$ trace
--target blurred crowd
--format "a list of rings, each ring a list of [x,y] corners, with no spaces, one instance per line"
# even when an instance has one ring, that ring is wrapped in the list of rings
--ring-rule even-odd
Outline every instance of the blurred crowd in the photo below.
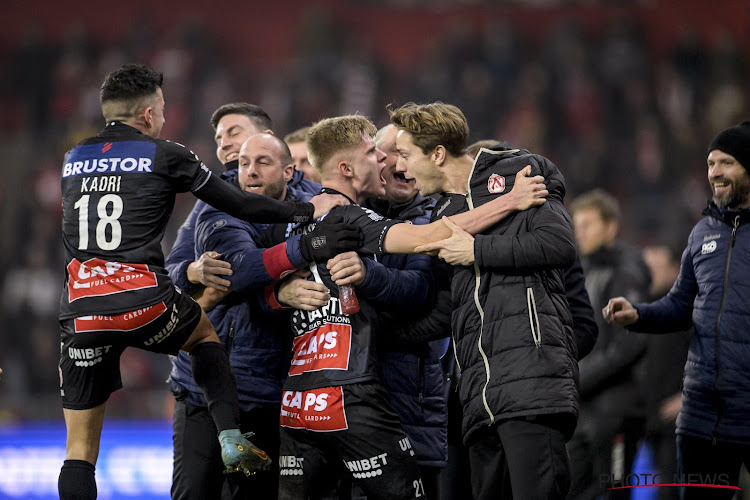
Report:
[[[188,145],[212,168],[218,170],[209,116],[221,104],[233,101],[257,102],[270,114],[279,136],[325,117],[355,112],[370,116],[379,126],[387,123],[386,105],[439,100],[459,106],[467,116],[473,140],[496,139],[546,155],[558,165],[567,179],[568,199],[593,188],[602,188],[615,196],[622,206],[621,236],[640,246],[667,240],[682,248],[709,195],[706,181],[705,144],[719,130],[749,117],[748,54],[728,32],[718,32],[708,41],[689,26],[679,27],[678,41],[668,51],[655,55],[635,18],[619,13],[595,34],[572,18],[561,19],[551,31],[532,36],[501,19],[489,19],[479,30],[458,24],[453,29],[435,33],[430,51],[406,70],[380,57],[330,16],[313,16],[296,28],[298,50],[280,70],[248,69],[195,19],[159,29],[133,27],[126,39],[113,44],[93,38],[80,23],[67,25],[62,42],[52,43],[40,29],[29,28],[16,46],[0,54],[4,74],[0,89],[0,148],[4,161],[4,178],[0,186],[0,367],[4,369],[0,406],[0,419],[56,418],[61,416],[56,368],[59,348],[57,318],[63,259],[59,230],[61,212],[59,170],[65,151],[103,126],[98,99],[99,85],[106,74],[126,62],[144,62],[164,73],[167,99],[163,137]],[[168,360],[130,349],[122,358],[125,389],[112,396],[108,416],[163,416]],[[177,227],[194,204],[192,196],[180,197],[164,245],[168,253]]]

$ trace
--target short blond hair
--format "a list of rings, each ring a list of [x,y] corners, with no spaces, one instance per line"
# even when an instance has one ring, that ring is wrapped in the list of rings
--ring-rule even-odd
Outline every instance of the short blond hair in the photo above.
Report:
[[[349,149],[358,146],[366,136],[373,137],[378,129],[367,117],[360,115],[345,115],[337,117],[324,119],[313,124],[307,134],[308,159],[315,169],[321,172],[325,164],[340,151]]]
[[[395,109],[387,108],[390,114],[390,122],[399,128],[406,131],[412,135],[413,142],[425,154],[431,153],[437,146],[442,145],[453,157],[465,156],[468,142],[469,130],[466,118],[458,107],[437,101],[433,103],[420,105],[412,102]]]
[[[306,142],[307,133],[311,127],[310,126],[306,126],[293,131],[286,135],[283,139],[287,144],[291,144],[301,142]]]

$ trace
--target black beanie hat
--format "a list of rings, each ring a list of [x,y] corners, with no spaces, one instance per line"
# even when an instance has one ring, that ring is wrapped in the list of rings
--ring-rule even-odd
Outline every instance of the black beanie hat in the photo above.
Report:
[[[734,157],[749,173],[750,171],[750,121],[745,121],[737,125],[726,129],[718,134],[709,145],[707,154],[714,150],[719,150]]]

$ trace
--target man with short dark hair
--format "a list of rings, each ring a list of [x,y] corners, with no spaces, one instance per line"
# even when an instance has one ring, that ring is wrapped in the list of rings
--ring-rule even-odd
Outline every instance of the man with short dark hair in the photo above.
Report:
[[[624,297],[612,298],[602,310],[607,321],[635,331],[658,334],[694,327],[684,377],[681,408],[677,420],[677,443],[679,472],[683,499],[731,499],[736,492],[741,466],[750,466],[750,375],[747,368],[750,363],[750,309],[746,292],[750,287],[750,268],[747,257],[750,242],[750,120],[722,131],[712,140],[707,151],[707,174],[713,197],[704,211],[705,217],[693,228],[682,256],[680,273],[675,284],[665,297],[653,303],[632,304]]]
[[[145,66],[128,64],[108,75],[101,88],[101,107],[107,126],[96,136],[84,140],[67,153],[62,170],[63,240],[66,256],[66,276],[60,307],[61,340],[60,373],[62,400],[67,429],[66,460],[61,469],[58,486],[61,499],[96,498],[95,470],[107,398],[121,387],[119,361],[121,353],[130,346],[164,354],[190,352],[192,375],[203,391],[219,434],[225,470],[251,474],[270,465],[267,457],[240,433],[237,395],[227,356],[215,331],[197,303],[173,285],[164,267],[161,241],[178,192],[189,191],[213,205],[248,221],[305,221],[314,218],[315,204],[283,202],[240,191],[215,178],[196,155],[182,145],[159,139],[164,122],[163,75]],[[335,200],[318,200],[318,210],[328,210]]]

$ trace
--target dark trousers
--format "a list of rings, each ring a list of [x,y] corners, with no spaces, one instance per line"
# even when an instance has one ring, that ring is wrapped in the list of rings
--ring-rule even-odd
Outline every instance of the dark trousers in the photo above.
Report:
[[[565,443],[565,434],[555,423],[554,416],[531,420],[521,419],[506,420],[484,430],[469,445],[469,452],[473,495],[476,500],[548,500],[565,499],[570,485],[570,470]]]
[[[278,495],[279,421],[280,407],[270,408],[259,408],[246,412],[241,412],[241,431],[246,432],[251,431],[256,434],[249,440],[265,451],[273,461],[271,469],[248,477],[240,473],[224,474],[224,466],[222,461],[217,429],[207,408],[190,405],[183,401],[177,400],[174,407],[173,426],[174,460],[172,498],[197,500],[214,499],[276,499]]]
[[[448,461],[446,466],[441,472],[439,478],[439,500],[471,500],[471,476],[468,450],[463,441],[461,423],[463,411],[456,390],[451,390],[448,403]]]
[[[661,483],[674,483],[678,473],[677,464],[677,457],[676,438],[673,425],[665,430],[654,431],[649,434],[646,439],[653,453],[654,463],[657,473],[661,475],[656,482]],[[680,496],[678,487],[662,487],[658,489],[658,500],[679,500]]]
[[[600,423],[599,428],[605,428],[604,432],[589,433],[578,429],[568,444],[568,449],[571,465],[571,488],[568,496],[568,500],[591,500],[600,497],[606,500],[625,500],[630,498],[631,489],[607,489],[623,485],[632,468],[639,442],[643,434],[644,420],[639,418],[625,418],[617,428],[610,428]]]
[[[718,486],[738,486],[740,469],[743,462],[750,471],[750,445],[714,444],[708,440],[685,435],[677,435],[677,447],[679,478],[681,483],[698,484],[714,484]],[[712,500],[733,499],[736,489],[692,486],[688,485],[681,487],[682,500]]]

